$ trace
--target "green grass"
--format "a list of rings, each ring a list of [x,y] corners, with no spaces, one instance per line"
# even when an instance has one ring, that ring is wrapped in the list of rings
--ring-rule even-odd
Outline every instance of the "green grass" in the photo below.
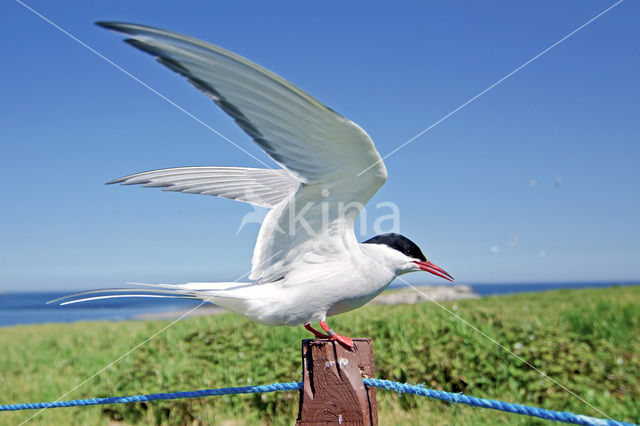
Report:
[[[614,419],[640,422],[640,286],[592,290],[573,290],[504,296],[446,303],[442,304]],[[438,389],[602,417],[600,413],[538,373],[433,303],[368,307],[332,319],[332,327],[348,335],[373,337],[378,378],[424,384]],[[180,321],[63,398],[69,399],[190,390],[300,380],[300,339],[310,337],[302,328],[262,327],[231,313]],[[19,326],[0,329],[0,403],[53,401],[171,322],[167,321],[131,321]],[[30,424],[292,424],[297,413],[297,392],[280,392],[269,394],[232,396],[107,406],[50,409],[37,415]],[[545,423],[528,417],[444,403],[424,398],[378,391],[380,424],[540,424]],[[19,424],[37,411],[0,412],[0,424]]]

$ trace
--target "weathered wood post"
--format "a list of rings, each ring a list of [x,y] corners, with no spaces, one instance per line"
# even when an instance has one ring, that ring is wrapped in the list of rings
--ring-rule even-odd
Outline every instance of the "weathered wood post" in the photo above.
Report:
[[[353,349],[346,348],[336,341],[323,339],[303,340],[302,345],[303,380],[305,385],[300,391],[300,407],[296,425],[337,424],[377,425],[377,409],[376,392],[374,388],[367,389],[361,379],[366,378],[373,378],[375,371],[371,339],[367,338],[355,338]]]

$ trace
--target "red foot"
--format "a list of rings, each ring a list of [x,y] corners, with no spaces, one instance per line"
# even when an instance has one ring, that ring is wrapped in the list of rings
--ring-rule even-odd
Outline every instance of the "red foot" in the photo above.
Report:
[[[305,323],[304,326],[307,330],[314,334],[315,337],[318,338],[323,338],[330,339],[331,337],[330,335],[326,334],[324,334],[313,328],[309,323]]]
[[[336,340],[345,346],[351,348],[355,347],[354,346],[352,339],[350,338],[336,333],[330,338]]]
[[[323,330],[329,333],[330,338],[339,342],[345,346],[351,348],[355,347],[351,338],[336,333],[332,330],[328,326],[325,321],[321,321],[320,324]]]

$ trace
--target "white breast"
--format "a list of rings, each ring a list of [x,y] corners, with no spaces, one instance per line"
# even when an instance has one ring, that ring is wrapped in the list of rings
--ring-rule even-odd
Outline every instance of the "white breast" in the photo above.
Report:
[[[350,257],[345,257],[322,262],[299,262],[282,280],[271,283],[254,286],[245,290],[239,297],[248,298],[250,306],[245,315],[255,321],[271,325],[296,325],[324,320],[328,317],[350,311],[364,305],[385,289],[395,278],[394,272],[359,250],[352,252]]]

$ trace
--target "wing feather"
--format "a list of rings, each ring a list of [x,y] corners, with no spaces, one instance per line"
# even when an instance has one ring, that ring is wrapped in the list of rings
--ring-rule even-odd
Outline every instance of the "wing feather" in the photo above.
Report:
[[[209,97],[238,123],[240,127],[271,157],[304,183],[315,183],[338,177],[351,178],[373,164],[377,165],[359,178],[361,185],[381,185],[386,178],[386,170],[370,138],[359,126],[338,114],[292,84],[264,68],[240,56],[219,47],[182,35],[159,29],[135,24],[102,22],[101,26],[127,34],[130,38],[126,40],[129,44],[154,56],[162,64],[181,75]]]
[[[236,200],[270,208],[294,194],[300,183],[285,170],[256,169],[233,167],[183,167],[148,171],[127,176],[108,182],[108,184],[119,183],[125,185],[139,184],[145,187],[160,187],[167,191],[209,195]]]
[[[277,175],[263,175],[262,186],[240,179],[234,184],[217,175],[210,184],[203,175],[190,181],[191,176],[140,176],[122,183],[143,183],[183,192],[192,192],[244,200],[242,192],[246,185],[266,200],[270,210],[260,231],[254,252],[251,278],[264,282],[276,281],[290,271],[298,258],[329,242],[337,259],[357,247],[353,226],[358,211],[342,214],[340,209],[346,204],[353,203],[364,205],[387,179],[386,168],[371,139],[359,126],[335,112],[292,84],[266,69],[240,56],[219,47],[182,35],[155,28],[132,24],[107,22],[98,25],[127,34],[129,44],[156,57],[157,61],[182,76],[211,99],[239,125],[271,158],[282,166],[297,183],[287,182],[286,191],[280,190],[280,181],[269,181]],[[332,194],[325,197],[327,189]]]

